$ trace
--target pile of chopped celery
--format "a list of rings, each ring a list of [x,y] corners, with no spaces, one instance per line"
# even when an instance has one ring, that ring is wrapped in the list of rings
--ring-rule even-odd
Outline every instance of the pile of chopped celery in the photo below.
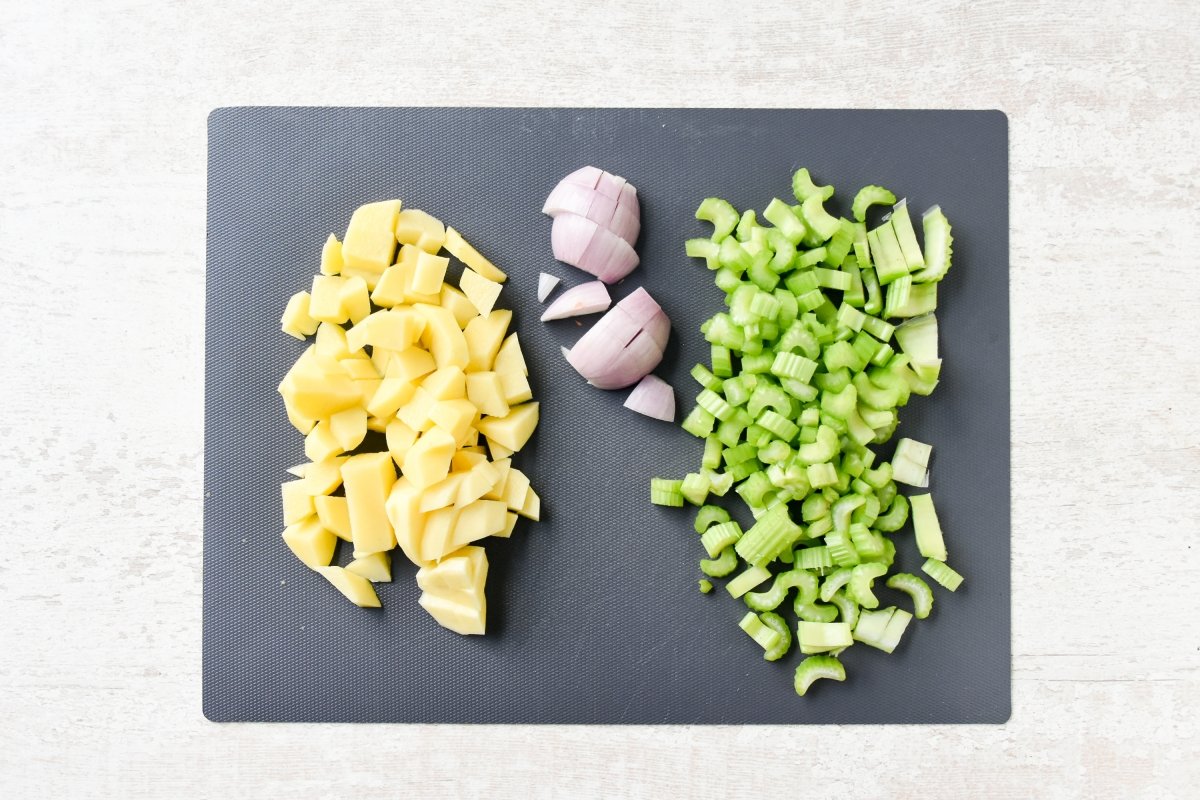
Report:
[[[851,204],[854,221],[832,215],[824,208],[835,189],[814,184],[806,168],[793,175],[794,205],[774,198],[762,213],[762,225],[753,210],[739,211],[721,198],[704,199],[695,216],[714,225],[712,237],[688,240],[686,254],[705,260],[728,307],[700,327],[711,348],[711,364],[697,364],[691,373],[701,388],[682,428],[705,442],[700,469],[677,480],[653,479],[651,502],[668,506],[698,505],[695,527],[707,555],[699,565],[708,578],[729,578],[725,589],[749,608],[739,624],[772,661],[782,658],[795,642],[806,657],[795,672],[795,691],[802,696],[816,679],[846,679],[839,653],[858,642],[892,653],[912,619],[930,615],[934,595],[922,577],[892,570],[896,549],[890,537],[911,519],[926,575],[953,592],[963,580],[950,566],[931,494],[900,495],[897,483],[927,488],[931,446],[902,437],[889,461],[880,461],[872,447],[889,442],[897,428],[899,411],[913,394],[929,395],[938,384],[937,289],[951,262],[950,224],[937,206],[924,212],[922,248],[904,201],[878,185],[862,189]],[[746,531],[709,497],[739,495],[756,521]],[[873,591],[876,580],[908,596],[912,611],[882,604]],[[869,205],[894,205],[878,226],[869,229],[865,220]],[[794,629],[780,614],[793,590]]]

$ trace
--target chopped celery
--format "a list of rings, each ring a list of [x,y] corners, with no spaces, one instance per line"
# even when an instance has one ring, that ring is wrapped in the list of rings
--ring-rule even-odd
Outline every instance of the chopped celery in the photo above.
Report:
[[[886,223],[880,227],[868,233],[868,240],[873,257],[877,278],[881,286],[886,286],[898,279],[909,276],[909,271],[906,265],[894,230],[890,224]]]
[[[813,655],[805,659],[796,669],[794,680],[794,689],[797,695],[804,696],[817,680],[825,679],[843,682],[846,678],[845,668],[837,658],[826,655]]]
[[[828,241],[838,230],[840,226],[839,220],[828,213],[824,207],[824,199],[818,192],[810,195],[801,203],[801,212],[807,228],[815,234],[821,242]]]
[[[776,353],[770,370],[772,374],[782,378],[790,378],[805,383],[809,382],[817,367],[817,362],[803,356],[788,352],[781,352]]]
[[[738,565],[738,558],[732,546],[723,550],[715,560],[701,559],[700,568],[703,573],[711,577],[725,577],[734,571]]]
[[[755,523],[736,544],[735,549],[738,555],[754,566],[762,566],[774,559],[785,549],[791,547],[803,533],[802,529],[791,520],[786,503],[779,503],[758,519]]]
[[[851,282],[849,274],[845,272],[838,271],[821,268],[815,268],[813,271],[820,287],[841,291],[849,290]]]
[[[846,260],[854,243],[855,235],[855,228],[853,223],[845,219],[838,219],[838,228],[825,247],[826,255],[823,262],[833,267],[845,267]]]
[[[943,536],[932,499],[930,494],[912,495],[910,501],[912,508],[913,526],[918,549],[922,556],[944,562],[948,558]]]
[[[913,602],[914,608],[914,616],[918,619],[924,619],[928,617],[932,609],[934,599],[932,591],[926,582],[916,576],[909,573],[897,573],[888,577],[886,583],[887,587],[903,592],[909,595]]]
[[[735,234],[737,239],[742,242],[750,241],[751,231],[758,226],[755,210],[747,209],[741,216],[736,228]]]
[[[771,573],[766,568],[759,566],[750,566],[727,584],[726,589],[733,598],[737,599],[764,582],[771,577]]]
[[[773,646],[764,648],[764,659],[768,661],[775,661],[780,659],[790,650],[792,642],[792,636],[790,628],[784,618],[778,614],[767,610],[758,615],[762,624],[779,635],[779,641]]]
[[[696,238],[685,241],[685,251],[687,256],[697,258],[705,258],[708,269],[715,270],[720,266],[717,258],[719,251],[719,243],[710,239]]]
[[[895,609],[879,642],[876,646],[880,649],[890,654],[894,651],[907,627],[913,618],[912,614],[902,609]]]
[[[722,421],[728,420],[734,413],[734,408],[730,405],[719,395],[710,389],[702,389],[696,399],[697,407],[704,409],[716,419]]]
[[[742,529],[736,521],[728,520],[711,525],[701,536],[701,543],[710,557],[715,558],[726,548],[733,545],[741,539],[743,535]]]
[[[766,651],[772,650],[780,645],[782,641],[782,635],[771,627],[764,624],[755,612],[748,612],[739,623],[739,627],[744,631],[758,644]]]
[[[877,563],[868,563],[858,565],[853,568],[851,576],[846,586],[847,596],[863,607],[870,609],[878,608],[879,602],[872,590],[873,581],[887,573],[887,566]]]
[[[928,558],[922,567],[922,571],[931,577],[937,583],[952,592],[956,591],[963,581],[963,577],[940,559]]]
[[[723,381],[715,376],[709,369],[702,364],[696,364],[692,369],[690,373],[693,378],[704,388],[713,391],[720,391],[723,384]]]
[[[719,506],[713,505],[704,505],[697,512],[694,523],[694,530],[698,533],[703,533],[717,523],[729,521],[731,518],[729,512],[725,509]]]
[[[703,408],[696,406],[685,418],[681,424],[682,428],[698,438],[705,438],[713,432],[716,420],[714,416]]]
[[[860,558],[850,539],[849,534],[844,532],[838,532],[830,530],[824,536],[826,545],[833,560],[840,567],[855,565],[860,562]]]
[[[685,502],[681,491],[683,481],[654,478],[651,481],[651,503],[656,505],[678,507],[682,507]]]
[[[778,229],[781,234],[792,244],[799,244],[807,232],[805,225],[794,213],[789,205],[774,197],[763,212],[763,217]]]
[[[899,311],[907,306],[913,285],[911,276],[904,275],[897,278],[886,288],[883,317],[895,317],[900,315]]]
[[[695,506],[703,506],[711,488],[711,484],[708,478],[700,473],[689,473],[682,479],[680,491],[685,500]]]
[[[893,306],[885,316],[903,318],[910,318],[931,313],[937,309],[937,283],[914,284],[911,277],[907,279],[910,285],[907,290],[903,301]],[[897,281],[889,289],[897,286],[901,283]]]
[[[793,422],[772,409],[768,409],[759,416],[757,424],[775,436],[786,442],[793,440],[799,432],[799,427]]]
[[[705,440],[705,447],[701,462],[702,468],[713,470],[718,469],[721,465],[721,458],[723,450],[723,446],[720,440],[714,435],[709,435]]]
[[[711,237],[713,242],[719,242],[727,237],[732,233],[739,221],[739,216],[733,206],[723,199],[710,197],[702,201],[695,214],[696,219],[711,222],[715,228]]]
[[[906,200],[902,199],[894,206],[890,219],[890,223],[895,232],[901,253],[908,271],[911,272],[925,268],[925,263],[921,250],[918,244],[908,211]]]
[[[881,289],[875,269],[862,269],[860,275],[863,282],[867,298],[863,306],[864,313],[876,315],[882,312],[883,304]]]
[[[711,355],[712,371],[717,377],[727,378],[732,376],[733,372],[731,354],[729,348],[719,345],[711,345]]]
[[[839,590],[832,595],[830,601],[838,610],[840,621],[846,623],[852,630],[858,621],[859,613],[859,604],[848,597],[844,590]]]
[[[812,622],[801,620],[798,624],[798,640],[803,653],[808,654],[817,653],[851,645],[853,641],[850,626],[843,622]]]
[[[932,449],[931,445],[904,437],[899,440],[895,449],[892,461],[893,479],[897,482],[920,488],[928,487],[928,465]]]
[[[749,592],[743,598],[746,606],[755,611],[772,611],[785,601],[788,591],[794,588],[799,589],[796,602],[813,603],[817,597],[817,580],[812,574],[801,568],[795,567],[792,569],[778,574],[768,590],[761,592]]]
[[[887,608],[873,611],[869,610],[860,611],[857,622],[853,631],[853,639],[878,648],[884,636],[895,609],[893,606]]]
[[[892,205],[897,201],[894,193],[884,187],[876,185],[870,185],[862,188],[855,196],[852,203],[852,214],[855,220],[861,223],[865,222],[867,210],[871,205]]]
[[[922,283],[939,281],[944,277],[950,266],[953,239],[950,224],[938,206],[933,206],[923,214],[924,254],[926,268],[913,275],[915,281]]]
[[[708,594],[712,592],[713,588],[712,582],[706,579],[700,579],[698,582],[699,591],[704,594]]]
[[[819,598],[824,602],[829,602],[837,591],[848,584],[853,574],[852,568],[839,568],[824,579],[821,584],[819,594]]]
[[[794,173],[792,180],[792,189],[797,201],[801,203],[811,196],[819,196],[823,201],[831,198],[834,193],[833,185],[817,186],[812,180],[807,168],[801,168]]]

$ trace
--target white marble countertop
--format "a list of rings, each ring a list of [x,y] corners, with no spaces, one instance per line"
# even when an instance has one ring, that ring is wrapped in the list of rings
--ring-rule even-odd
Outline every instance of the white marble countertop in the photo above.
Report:
[[[1192,338],[1200,307],[1196,298],[1200,28],[1187,2],[1001,2],[867,3],[693,4],[662,16],[645,4],[325,2],[279,3],[14,0],[0,4],[0,435],[11,469],[0,497],[4,551],[0,583],[0,797],[394,797],[822,795],[852,797],[1186,797],[1200,784],[1200,635],[1194,582],[1200,577],[1200,364]],[[242,104],[383,105],[561,105],[1001,108],[1010,116],[1013,406],[1013,717],[1004,727],[512,727],[213,725],[200,716],[202,382],[206,115],[214,106]]]

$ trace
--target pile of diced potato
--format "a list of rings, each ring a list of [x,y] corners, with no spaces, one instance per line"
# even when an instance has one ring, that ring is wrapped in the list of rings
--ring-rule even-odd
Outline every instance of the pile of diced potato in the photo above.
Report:
[[[487,559],[483,548],[471,544],[489,536],[510,537],[519,515],[538,520],[541,500],[511,458],[529,439],[539,419],[517,333],[508,334],[512,311],[493,308],[506,276],[453,230],[423,211],[402,208],[399,199],[362,205],[353,214],[342,243],[330,234],[311,290],[293,295],[282,318],[282,330],[302,340],[316,336],[279,385],[290,421],[305,437],[307,463],[291,470],[299,479],[282,484],[285,542],[298,557],[360,607],[381,605],[372,583],[391,581],[390,551],[397,547],[416,565],[421,604],[442,626],[463,634],[485,633]],[[331,566],[338,538],[352,542],[354,560],[345,567]],[[465,265],[457,289],[445,281],[450,258],[439,255],[443,248]],[[359,452],[369,430],[385,434],[386,452]]]

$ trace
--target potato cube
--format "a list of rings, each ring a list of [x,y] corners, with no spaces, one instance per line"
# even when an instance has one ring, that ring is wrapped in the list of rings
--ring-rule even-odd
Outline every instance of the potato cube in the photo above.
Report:
[[[410,383],[435,370],[435,363],[431,353],[419,347],[409,347],[394,354],[387,364],[386,377],[391,378],[398,378]]]
[[[340,468],[347,459],[344,455],[305,465],[305,478],[309,483],[314,495],[328,495],[335,491],[342,483]]]
[[[507,332],[512,316],[511,310],[496,309],[483,316],[476,317],[469,322],[463,332],[468,347],[469,359],[466,369],[469,372],[490,370]]]
[[[318,495],[313,498],[314,504],[318,518],[322,526],[344,541],[352,541],[348,505],[345,497],[337,496]]]
[[[509,406],[505,398],[503,387],[500,377],[497,373],[488,371],[471,373],[466,376],[467,398],[476,406],[482,414],[501,418],[509,413]]]
[[[315,275],[313,279],[309,313],[315,319],[333,324],[338,324],[346,322],[350,316],[344,305],[342,292],[346,279],[340,276]]]
[[[329,564],[332,560],[336,543],[336,536],[322,526],[316,517],[312,516],[300,522],[288,526],[282,533],[282,537],[289,548],[303,563],[311,568],[318,568]]]
[[[455,366],[465,370],[469,360],[469,353],[464,333],[449,310],[441,307],[423,303],[413,305],[413,310],[421,315],[425,320],[425,326],[420,339],[433,355],[438,367]]]
[[[485,549],[479,546],[465,546],[449,554],[435,565],[423,567],[417,571],[416,580],[418,587],[423,591],[443,595],[452,595],[457,592],[478,597],[482,596],[489,567]]]
[[[348,349],[352,352],[358,351],[369,345],[399,352],[408,348],[420,339],[425,327],[425,318],[408,308],[401,309],[385,309],[372,314],[346,332]]]
[[[478,605],[468,604],[456,598],[451,599],[424,591],[418,599],[419,604],[443,627],[463,635],[481,635],[485,633],[486,625],[486,598],[480,597]]]
[[[389,453],[367,453],[350,457],[341,467],[350,518],[355,558],[377,552],[389,550],[396,545],[393,529],[385,510],[385,504],[397,475]]]
[[[349,354],[345,329],[338,325],[330,323],[320,323],[316,331],[315,352],[320,357],[330,359],[339,360]]]
[[[485,499],[498,500],[504,500],[504,492],[512,462],[510,458],[504,457],[491,462],[495,472],[495,480],[491,488],[484,496]]]
[[[524,375],[528,376],[528,370],[519,341],[517,332],[513,332],[504,341],[496,355],[493,366],[494,370],[498,372],[513,370],[518,370]]]
[[[386,504],[386,513],[394,529],[394,533],[397,544],[408,559],[419,566],[428,563],[421,554],[426,515],[420,512],[419,508],[422,492],[410,483],[407,477],[401,477],[394,483]]]
[[[480,463],[489,463],[485,454],[467,450],[459,449],[452,458],[452,471],[466,472],[473,468]],[[303,477],[303,475],[299,475],[296,477]]]
[[[319,322],[310,316],[310,294],[304,290],[293,295],[289,300],[281,320],[281,327],[282,331],[302,341],[308,336],[313,334],[318,330]]]
[[[440,295],[440,305],[451,312],[460,328],[465,328],[468,323],[477,316],[479,312],[471,302],[460,290],[449,284],[443,283]]]
[[[292,525],[312,516],[315,512],[313,501],[313,493],[311,486],[306,479],[281,483],[281,487],[283,514],[285,526]]]
[[[507,509],[503,501],[477,500],[462,507],[459,512],[454,524],[454,529],[449,539],[447,552],[457,549],[474,541],[493,535],[504,530],[507,522],[505,516]]]
[[[519,513],[525,505],[531,487],[529,478],[520,470],[516,468],[510,468],[502,496],[502,500],[510,511]]]
[[[421,545],[422,558],[427,563],[437,561],[456,548],[450,546],[450,539],[454,530],[455,522],[460,510],[454,506],[447,506],[431,512],[425,515],[425,523]]]
[[[391,558],[389,552],[378,552],[354,560],[345,567],[346,571],[367,579],[372,583],[385,582],[391,582]]]
[[[333,415],[329,419],[330,432],[343,452],[351,451],[361,444],[367,432],[367,412],[365,408],[357,407],[344,410]]]
[[[435,401],[431,394],[422,386],[418,386],[413,393],[409,400],[397,409],[396,416],[412,429],[419,432],[425,432],[432,428],[434,424],[429,415]]]
[[[341,290],[341,302],[350,322],[356,324],[371,314],[370,294],[366,281],[359,275],[346,278]]]
[[[360,404],[365,407],[369,406],[382,385],[382,379],[363,379],[354,381],[360,392]],[[379,430],[378,424],[373,424],[373,420],[381,419],[371,414],[368,418],[368,428],[371,430]],[[386,425],[386,417],[383,424]]]
[[[459,284],[460,289],[472,303],[481,315],[489,314],[493,308],[502,288],[501,284],[488,279],[469,268],[464,268]]]
[[[527,377],[518,370],[509,370],[498,372],[500,379],[505,401],[511,406],[526,402],[532,399],[532,391]]]
[[[454,501],[456,505],[465,506],[484,497],[494,485],[498,471],[490,462],[484,460],[466,472],[460,473],[463,477],[458,488],[458,493]]]
[[[388,377],[383,380],[367,406],[367,411],[376,418],[388,419],[394,416],[400,408],[410,401],[414,395],[417,387],[413,384],[399,378]]]
[[[442,222],[425,212],[417,209],[404,209],[398,216],[395,229],[396,238],[399,243],[415,245],[425,252],[436,254],[442,247],[446,238],[446,229]]]
[[[514,452],[519,451],[529,439],[538,423],[539,415],[539,404],[535,401],[512,407],[508,415],[501,417],[488,417],[480,420],[476,428],[488,439]]]
[[[344,568],[336,566],[325,566],[314,568],[317,572],[323,575],[336,589],[357,606],[377,608],[381,606],[380,602],[374,588],[369,580]]]
[[[376,380],[382,377],[371,359],[357,358],[351,358],[347,357],[338,362],[340,369],[353,380]]]
[[[362,205],[353,212],[342,244],[343,274],[350,270],[379,275],[392,263],[397,244],[395,237],[395,226],[401,207],[400,200],[388,200]],[[370,285],[371,279],[364,275]]]
[[[297,431],[306,436],[315,428],[317,421],[303,416],[290,407],[286,407],[286,413],[290,423],[294,426]]]
[[[425,489],[421,497],[420,510],[425,513],[449,506],[454,505],[462,482],[466,476],[467,472],[451,472],[441,481]]]
[[[361,396],[353,381],[341,370],[336,361],[330,361],[317,356],[314,346],[305,351],[285,376],[278,389],[289,410],[304,418],[318,420],[357,404]]]
[[[447,227],[444,248],[471,269],[485,278],[498,283],[503,283],[506,279],[505,273],[496,267],[463,238],[455,229]]]
[[[329,419],[320,420],[305,438],[305,454],[312,462],[320,462],[331,458],[343,452],[342,448],[333,434]]]
[[[372,292],[370,298],[375,305],[387,308],[401,306],[405,304],[406,269],[404,265],[398,264],[388,267],[382,274]]]
[[[415,444],[411,446],[405,456],[402,471],[413,485],[421,489],[427,488],[444,479],[448,475],[450,463],[455,450],[455,442],[452,436],[440,428],[435,427],[422,434]]]
[[[506,458],[513,455],[514,451],[499,444],[485,437],[488,449],[493,460],[498,460]]]
[[[511,512],[506,512],[506,525],[505,530],[494,535],[498,538],[510,538],[515,528],[515,526],[518,520],[518,514]]]
[[[342,246],[336,236],[331,233],[323,246],[320,267],[320,272],[325,275],[336,275],[340,273],[343,267]]]
[[[465,375],[460,367],[454,366],[448,366],[437,370],[425,378],[421,383],[422,388],[436,401],[467,398]]]
[[[400,419],[393,419],[387,424],[385,433],[386,445],[398,468],[402,465],[403,457],[417,440],[418,434]]]
[[[463,439],[473,426],[478,416],[478,410],[469,400],[463,399],[437,401],[430,410],[430,418],[438,428],[446,431],[454,440],[456,448]]]
[[[414,293],[440,298],[440,293],[449,263],[449,258],[433,255],[424,251],[419,251],[413,267],[411,288]]]
[[[525,502],[522,508],[518,513],[522,516],[534,521],[540,520],[540,511],[541,507],[539,495],[530,487],[527,492]]]

